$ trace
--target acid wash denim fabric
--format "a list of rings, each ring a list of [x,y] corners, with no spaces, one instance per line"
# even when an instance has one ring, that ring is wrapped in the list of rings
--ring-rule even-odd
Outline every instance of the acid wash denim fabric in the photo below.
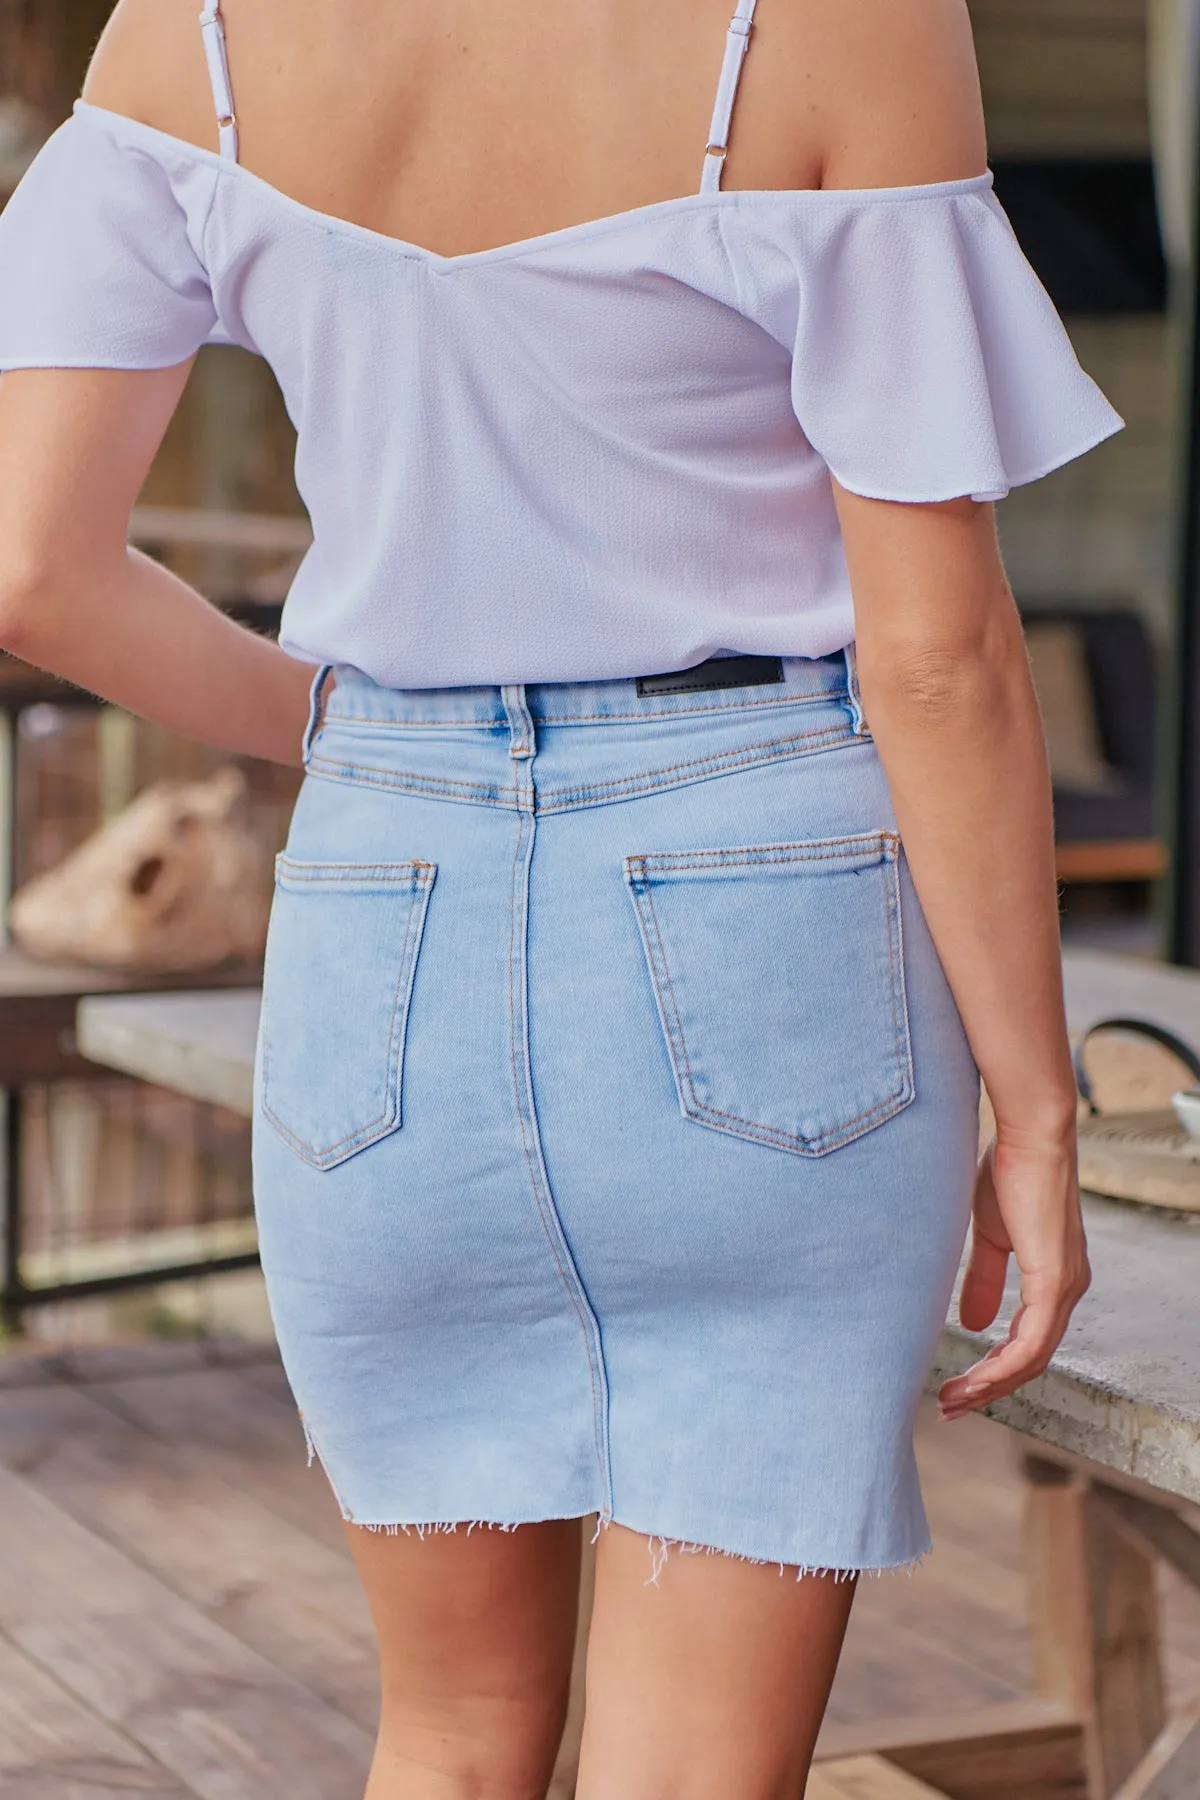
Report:
[[[594,1513],[656,1538],[804,1568],[867,1570],[909,1562],[929,1543],[911,1446],[914,1412],[947,1305],[967,1222],[977,1133],[978,1077],[901,853],[886,784],[858,702],[851,655],[784,662],[782,684],[639,697],[634,681],[508,688],[390,691],[345,668],[306,738],[307,775],[280,870],[267,957],[255,1127],[255,1181],[264,1265],[283,1357],[309,1434],[347,1517],[370,1527],[504,1524]]]

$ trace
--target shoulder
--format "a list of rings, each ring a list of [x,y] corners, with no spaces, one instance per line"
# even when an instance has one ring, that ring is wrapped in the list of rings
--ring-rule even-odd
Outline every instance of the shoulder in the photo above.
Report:
[[[915,185],[976,176],[986,169],[987,148],[973,38],[966,0],[808,0],[797,16],[780,21],[798,77],[803,69],[804,93],[820,135],[824,187],[841,188]],[[783,7],[783,0],[766,0],[766,5]]]
[[[199,22],[200,0],[118,0],[98,43],[82,89],[82,97],[91,104],[116,112],[205,148],[217,149],[217,132]]]

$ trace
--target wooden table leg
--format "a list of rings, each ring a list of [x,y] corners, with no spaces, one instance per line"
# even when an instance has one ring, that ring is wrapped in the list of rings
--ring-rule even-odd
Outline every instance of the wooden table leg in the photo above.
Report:
[[[1084,1473],[1033,1455],[1024,1459],[1027,1480],[1026,1553],[1030,1624],[1037,1688],[1047,1698],[1062,1701],[1076,1709],[1083,1728],[1089,1800],[1111,1800],[1148,1754],[1167,1723],[1154,1556],[1122,1528]]]

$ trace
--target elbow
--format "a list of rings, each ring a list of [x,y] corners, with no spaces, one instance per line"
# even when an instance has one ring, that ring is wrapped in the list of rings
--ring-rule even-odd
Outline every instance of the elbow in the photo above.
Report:
[[[32,660],[32,649],[38,619],[44,617],[48,584],[46,572],[36,565],[8,558],[0,566],[0,650],[24,660]]]
[[[1026,686],[1030,677],[1019,623],[1014,629],[984,627],[933,641],[894,646],[863,657],[860,646],[860,673],[868,705],[881,703],[935,726],[990,707],[1012,691],[1014,680]]]
[[[984,658],[968,653],[963,655],[947,649],[929,648],[896,660],[886,677],[886,690],[893,703],[931,722],[953,718],[977,705],[981,694],[996,677]]]
[[[39,663],[58,621],[62,620],[82,586],[72,562],[33,550],[26,552],[19,545],[11,544],[0,555],[0,650],[27,662]]]

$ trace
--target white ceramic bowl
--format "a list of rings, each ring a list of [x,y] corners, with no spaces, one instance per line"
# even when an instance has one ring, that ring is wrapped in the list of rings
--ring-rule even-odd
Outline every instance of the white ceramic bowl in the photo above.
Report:
[[[1184,1130],[1193,1138],[1200,1139],[1200,1087],[1178,1091],[1172,1097],[1172,1105],[1177,1119]]]

